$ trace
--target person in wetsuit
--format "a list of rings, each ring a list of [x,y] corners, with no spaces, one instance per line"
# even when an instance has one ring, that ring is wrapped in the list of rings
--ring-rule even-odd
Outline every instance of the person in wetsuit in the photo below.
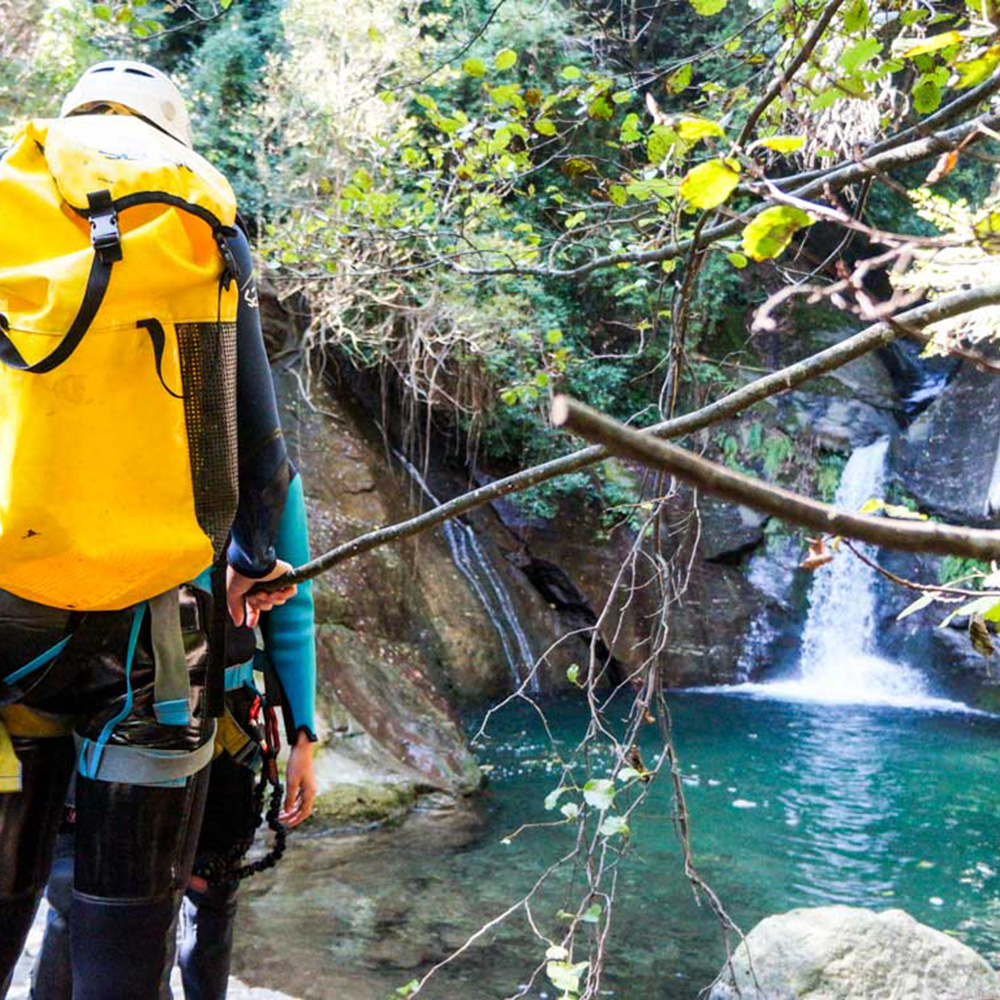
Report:
[[[0,717],[21,766],[22,790],[0,794],[0,996],[5,992],[47,879],[70,778],[77,763],[75,876],[71,912],[73,1000],[156,1000],[165,959],[167,934],[180,894],[187,887],[207,786],[207,766],[162,784],[106,769],[110,758],[145,766],[153,759],[201,760],[206,741],[205,713],[178,724],[163,725],[153,707],[155,635],[145,607],[84,615],[0,592]],[[229,230],[226,241],[240,291],[237,340],[238,506],[229,547],[225,595],[234,623],[254,625],[258,614],[294,596],[294,589],[248,595],[255,581],[281,577],[290,567],[275,558],[274,541],[285,504],[290,472],[260,326],[246,234]],[[114,62],[91,68],[65,103],[62,114],[132,114],[190,146],[190,134],[182,99],[173,84],[154,68]],[[196,694],[204,681],[211,609],[203,594],[190,590],[179,608],[184,654]],[[107,752],[88,769],[74,747],[74,736]],[[37,668],[33,665],[56,648],[61,652]]]
[[[217,755],[212,765],[206,807],[191,881],[181,906],[177,955],[186,1000],[225,1000],[231,963],[238,883],[225,875],[253,837],[257,818],[253,797],[254,771],[262,765],[253,740],[244,739],[253,726],[251,715],[260,703],[253,676],[255,643],[252,630],[243,627],[231,636],[229,658],[237,661],[227,672],[228,739],[217,739]],[[311,757],[315,734],[315,630],[311,583],[305,583],[288,602],[261,615],[260,627],[269,692],[277,687],[290,754],[286,770],[286,797],[280,821],[291,829],[310,816],[316,789]],[[70,806],[57,843],[56,857],[45,894],[50,906],[44,937],[32,974],[31,1000],[71,1000],[72,978],[69,954],[69,914],[73,875],[73,814]],[[309,560],[308,530],[301,480],[296,474],[293,478],[275,544],[277,555],[295,566]],[[170,938],[160,1000],[172,1000],[169,982],[175,942]],[[207,591],[211,587],[206,573],[194,583]]]

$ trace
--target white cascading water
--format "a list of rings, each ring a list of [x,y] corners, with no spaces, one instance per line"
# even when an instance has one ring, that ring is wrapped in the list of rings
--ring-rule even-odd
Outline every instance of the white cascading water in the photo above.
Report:
[[[963,709],[962,704],[930,696],[923,676],[913,668],[883,658],[877,654],[877,621],[876,606],[878,573],[849,552],[842,549],[833,560],[816,571],[810,592],[809,609],[803,633],[798,678],[770,683],[737,685],[736,689],[764,695],[831,703],[889,704],[904,707],[950,709]],[[883,496],[888,438],[884,438],[854,451],[845,467],[835,499],[835,506],[855,512],[870,498]],[[858,549],[871,559],[878,553],[873,546],[861,545]]]
[[[525,675],[529,676],[528,689],[537,693],[540,688],[535,669],[535,658],[529,641],[521,625],[506,587],[479,543],[472,528],[457,518],[443,522],[442,528],[454,563],[476,593],[499,637],[516,687],[520,685]],[[423,493],[438,507],[440,502],[414,465],[394,448],[392,453]]]

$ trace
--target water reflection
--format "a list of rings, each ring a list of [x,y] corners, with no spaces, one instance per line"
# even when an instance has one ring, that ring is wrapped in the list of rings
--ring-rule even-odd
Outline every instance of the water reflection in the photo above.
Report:
[[[801,894],[806,902],[832,902],[855,903],[876,900],[894,885],[897,835],[895,828],[884,824],[884,817],[897,814],[901,788],[897,776],[886,767],[877,729],[871,725],[870,713],[835,709],[826,711],[816,710],[808,723],[797,728],[796,736],[779,768],[784,777],[779,797],[785,812],[785,832],[779,840],[791,863],[789,886],[793,894]]]

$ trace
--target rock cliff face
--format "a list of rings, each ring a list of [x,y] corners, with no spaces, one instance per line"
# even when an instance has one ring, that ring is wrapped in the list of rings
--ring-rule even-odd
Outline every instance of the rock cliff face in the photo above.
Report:
[[[943,393],[896,439],[893,454],[894,469],[902,487],[924,511],[949,521],[982,526],[994,526],[1000,505],[1000,467],[997,460],[1000,449],[1000,395],[995,374],[966,365],[960,368]]]
[[[382,547],[345,563],[315,581],[319,663],[320,731],[327,744],[317,765],[324,787],[318,809],[338,821],[364,823],[404,812],[419,794],[437,792],[456,797],[474,792],[482,782],[479,770],[467,747],[456,709],[498,699],[528,675],[528,660],[563,636],[561,618],[491,538],[486,514],[475,539],[476,558],[484,561],[509,604],[506,612],[523,626],[529,652],[506,651],[497,624],[474,584],[461,572],[441,530]],[[312,549],[316,555],[371,529],[415,516],[428,505],[418,488],[348,400],[319,382],[312,386],[308,401],[291,369],[276,369],[282,421],[293,459],[302,474],[309,514]],[[564,644],[541,670],[537,684],[549,690],[565,684],[566,668],[584,652],[579,640]],[[502,530],[497,535],[509,547],[510,541]]]
[[[943,521],[995,528],[1000,524],[1000,397],[996,390],[996,375],[963,364],[933,403],[894,441],[889,463],[898,489],[926,513]],[[965,633],[968,619],[956,618],[952,627],[936,628],[949,609],[937,606],[897,623],[895,617],[916,595],[885,589],[883,602],[885,647],[890,653],[927,667],[941,691],[987,710],[1000,710],[1000,663],[996,654],[987,658],[976,652]],[[955,576],[961,568],[936,557],[886,553],[883,560],[887,568],[908,579],[933,584]]]

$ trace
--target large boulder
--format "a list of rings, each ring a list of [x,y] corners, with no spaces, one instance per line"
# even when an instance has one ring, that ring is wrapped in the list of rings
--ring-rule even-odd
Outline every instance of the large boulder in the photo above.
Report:
[[[996,391],[996,375],[964,364],[946,389],[894,444],[892,455],[892,470],[902,490],[916,500],[922,510],[954,523],[991,526],[995,523],[1000,504],[1000,480],[998,462],[1000,450],[1000,395]]]
[[[762,920],[747,936],[712,988],[709,1000],[994,1000],[1000,996],[1000,978],[980,955],[954,938],[921,924],[900,909],[878,912],[844,905],[798,909]]]

